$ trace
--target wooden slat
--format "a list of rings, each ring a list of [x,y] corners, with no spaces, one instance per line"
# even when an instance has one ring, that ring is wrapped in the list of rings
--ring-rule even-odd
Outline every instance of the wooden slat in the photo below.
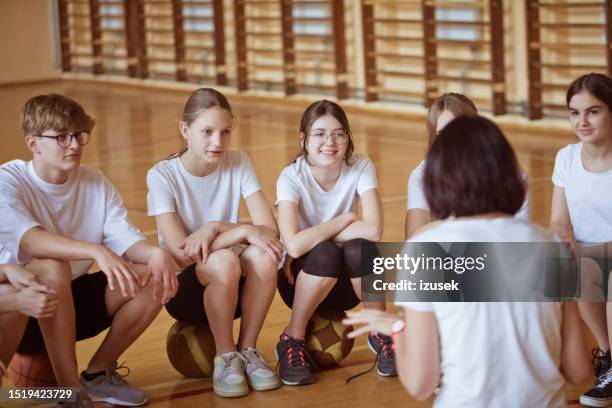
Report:
[[[246,45],[245,10],[245,1],[238,0],[234,2],[235,30],[236,52],[236,56],[237,62],[236,66],[237,72],[237,87],[239,91],[244,91],[248,89],[247,53]]]
[[[540,30],[536,27],[540,20],[540,11],[537,7],[538,3],[537,0],[525,0],[525,8],[527,11],[527,75],[529,78],[529,91],[527,111],[527,117],[532,120],[542,118],[542,89],[539,85],[542,81],[542,75],[538,66],[542,63],[540,52],[540,47],[535,47],[530,45],[540,43]]]
[[[436,38],[435,13],[435,8],[426,0],[422,0],[422,18],[425,23],[422,27],[423,36],[421,40],[423,45],[424,55],[423,64],[425,87],[425,104],[428,108],[437,97],[439,91],[438,87],[438,83],[435,78],[438,74],[437,53],[437,43],[429,40]]]
[[[283,60],[284,68],[284,86],[286,95],[291,95],[297,93],[295,75],[295,60],[294,47],[293,26],[291,20],[293,13],[292,3],[291,0],[281,0],[280,9],[281,7],[282,25]]]
[[[93,60],[92,69],[93,74],[97,75],[104,73],[104,67],[102,61],[102,46],[100,43],[102,36],[100,16],[100,0],[89,0],[90,12],[90,25],[92,44],[92,56]]]
[[[148,77],[146,41],[146,36],[144,24],[144,3],[140,0],[124,0],[125,34],[126,45],[128,57],[128,76],[136,78],[144,78]]]
[[[69,19],[68,8],[68,0],[58,0],[58,10],[60,34],[60,46],[62,62],[62,69],[65,73],[72,70],[71,60],[70,35]]]
[[[215,53],[216,81],[218,85],[223,86],[227,85],[227,72],[226,67],[225,44],[225,30],[224,19],[223,0],[214,0],[213,3],[214,29]]]
[[[605,16],[606,26],[605,30],[606,40],[606,59],[608,67],[608,75],[612,77],[612,3],[608,0],[605,6]]]
[[[361,0],[362,22],[362,30],[364,46],[363,48],[364,56],[365,92],[365,99],[367,103],[378,99],[378,94],[372,90],[377,89],[378,83],[376,73],[376,46],[374,20],[374,9],[372,4],[365,1],[366,0]]]
[[[503,3],[502,0],[490,0],[489,15],[491,44],[490,49],[491,55],[490,57],[492,62],[491,67],[492,89],[493,113],[495,115],[506,114],[505,73],[504,54],[505,50],[504,45]]]
[[[336,93],[337,100],[347,99],[349,95],[348,88],[348,75],[346,55],[345,23],[344,18],[345,13],[344,10],[343,0],[332,0],[331,14],[334,43],[335,69]]]
[[[186,54],[185,43],[184,23],[183,6],[182,2],[179,0],[172,0],[172,20],[173,26],[174,48],[175,75],[177,81],[187,81],[187,73],[185,63]]]

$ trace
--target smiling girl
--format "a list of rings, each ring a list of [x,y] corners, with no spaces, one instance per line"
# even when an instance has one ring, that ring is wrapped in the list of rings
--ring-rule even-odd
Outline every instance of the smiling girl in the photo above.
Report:
[[[354,145],[347,117],[341,106],[326,100],[320,100],[310,105],[302,115],[299,136],[300,152],[296,160],[284,169],[277,182],[277,201],[281,236],[290,258],[285,264],[284,273],[279,274],[279,291],[286,304],[292,309],[291,320],[281,336],[276,348],[279,360],[279,376],[285,385],[300,385],[312,383],[313,378],[306,360],[304,337],[309,319],[317,308],[348,310],[358,305],[361,297],[361,246],[364,241],[378,241],[382,234],[383,219],[374,166],[371,161],[361,155],[353,155]],[[377,353],[379,374],[385,376],[396,375],[394,358],[390,338],[376,333],[370,333],[369,345]],[[364,307],[384,310],[384,302],[364,302]],[[357,215],[357,198],[361,200],[363,216]]]
[[[588,277],[599,289],[602,294],[606,292],[606,282],[611,267],[608,254],[612,236],[612,79],[605,75],[592,73],[578,78],[569,86],[566,97],[570,123],[581,142],[569,145],[559,151],[556,158],[552,180],[554,184],[551,212],[550,226],[563,240],[572,242],[576,256],[594,258],[604,272]],[[595,372],[598,378],[595,387],[580,397],[583,405],[603,407],[612,404],[612,376],[609,344],[612,313],[612,305],[601,302],[578,302],[581,316],[594,335],[598,345],[593,354],[596,361]]]
[[[169,249],[180,269],[178,293],[167,306],[168,313],[176,319],[191,324],[209,324],[216,343],[213,380],[215,394],[226,397],[235,397],[247,394],[249,386],[256,391],[277,388],[280,384],[275,374],[256,348],[256,341],[275,292],[276,268],[283,251],[274,217],[261,190],[250,159],[245,152],[228,150],[234,121],[232,110],[226,98],[216,90],[203,88],[195,91],[187,101],[179,127],[181,136],[187,141],[187,147],[183,152],[155,165],[147,174],[149,216],[155,216],[162,246]],[[239,209],[241,196],[244,200],[253,224],[239,223]],[[232,334],[233,318],[241,316],[240,334],[236,346]]]

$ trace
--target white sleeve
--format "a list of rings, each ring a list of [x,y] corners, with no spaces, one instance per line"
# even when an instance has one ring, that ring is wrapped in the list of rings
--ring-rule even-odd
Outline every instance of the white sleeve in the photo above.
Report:
[[[360,196],[367,191],[371,189],[377,188],[376,170],[373,164],[370,160],[366,159],[366,163],[364,167],[359,176],[357,188],[357,192]]]
[[[569,157],[570,149],[569,151],[570,146],[561,149],[556,156],[552,178],[553,184],[559,187],[565,188],[567,180],[569,163],[570,162]]]
[[[529,188],[528,190],[529,184],[527,172],[523,172],[522,176],[522,181],[525,188],[525,196],[524,201],[521,207],[514,216],[514,217],[528,222],[530,221],[529,192]]]
[[[0,245],[4,246],[19,263],[24,263],[30,260],[27,255],[19,253],[20,241],[28,230],[41,225],[34,217],[25,204],[17,180],[2,175],[0,178]]]
[[[102,244],[110,249],[120,256],[135,243],[145,239],[138,229],[129,220],[126,208],[124,207],[122,198],[120,194],[106,177],[102,176],[104,184],[104,191],[106,202],[106,212],[104,222]]]
[[[395,302],[395,305],[410,309],[415,311],[422,312],[432,312],[434,311],[433,302]]]
[[[252,162],[250,158],[246,152],[240,152],[241,168],[242,172],[241,177],[241,191],[242,197],[247,197],[252,194],[262,189],[261,188],[256,175],[254,169]]]
[[[290,174],[291,170],[292,171],[291,167],[286,167],[282,172],[277,181],[276,186],[276,195],[277,197],[275,205],[277,205],[281,201],[289,201],[294,203],[299,204],[300,200],[300,196],[299,189],[295,180]]]
[[[148,171],[146,180],[148,189],[147,198],[148,216],[154,216],[165,213],[171,213],[176,212],[175,197],[175,193],[168,181],[156,168],[153,168]]]
[[[407,209],[424,209],[429,211],[429,207],[425,195],[423,185],[423,170],[422,172],[419,164],[419,167],[415,168],[411,173],[409,177],[407,189],[408,196],[407,199]]]

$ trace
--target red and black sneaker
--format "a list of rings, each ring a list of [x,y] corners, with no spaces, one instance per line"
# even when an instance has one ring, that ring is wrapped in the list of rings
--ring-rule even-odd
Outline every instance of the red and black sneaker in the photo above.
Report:
[[[369,333],[368,340],[368,344],[371,350],[377,354],[377,371],[380,376],[388,377],[391,376],[397,376],[397,372],[395,362],[395,357],[393,347],[393,343],[391,337],[376,333]]]
[[[305,341],[302,339],[296,339],[285,334],[282,334],[279,341],[276,346],[276,353],[278,361],[279,375],[281,382],[286,385],[305,385],[313,383],[314,379],[311,370],[311,365],[306,361],[305,356],[310,360],[310,356],[305,348]]]

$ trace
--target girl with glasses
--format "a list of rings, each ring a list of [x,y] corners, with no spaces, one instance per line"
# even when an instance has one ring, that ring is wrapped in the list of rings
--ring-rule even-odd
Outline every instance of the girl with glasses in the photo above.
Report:
[[[279,291],[284,301],[292,310],[291,319],[281,336],[276,348],[279,360],[280,380],[287,385],[302,385],[314,382],[308,361],[304,338],[308,321],[317,308],[348,310],[360,304],[362,272],[360,266],[362,241],[379,241],[382,235],[383,219],[374,166],[370,160],[360,155],[353,155],[354,144],[347,116],[340,106],[327,100],[320,100],[310,105],[302,115],[299,132],[300,151],[296,160],[284,169],[277,182],[277,202],[281,237],[288,254],[283,271],[279,272],[278,283]],[[389,337],[371,333],[368,344],[378,354],[378,374],[385,376],[395,375],[395,365]],[[364,302],[364,307],[384,310],[384,302]],[[360,198],[362,207],[362,215],[357,214],[357,202]]]

